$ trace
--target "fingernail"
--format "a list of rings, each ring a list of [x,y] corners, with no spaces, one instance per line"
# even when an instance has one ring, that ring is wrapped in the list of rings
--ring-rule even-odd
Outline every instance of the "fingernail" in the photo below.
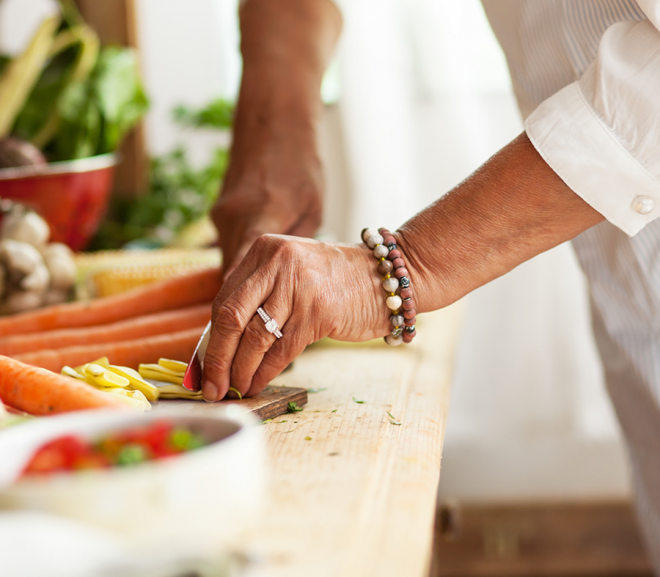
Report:
[[[206,402],[216,402],[218,399],[218,389],[212,382],[208,382],[203,385],[203,397]]]

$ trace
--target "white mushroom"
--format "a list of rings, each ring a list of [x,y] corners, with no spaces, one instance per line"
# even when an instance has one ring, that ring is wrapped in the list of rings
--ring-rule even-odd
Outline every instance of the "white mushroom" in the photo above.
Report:
[[[77,269],[72,251],[65,245],[60,243],[52,243],[44,250],[43,257],[46,265],[50,273],[51,281],[51,288],[63,291],[67,291],[74,285],[76,277]]]
[[[7,314],[18,313],[38,308],[43,305],[43,293],[37,292],[17,291],[9,294],[2,307],[2,311]]]
[[[0,242],[0,262],[5,268],[10,282],[20,282],[22,278],[31,274],[39,265],[43,265],[43,259],[40,252],[36,248],[29,244],[15,240],[5,239]]]
[[[27,243],[37,247],[43,247],[47,242],[50,236],[50,230],[46,221],[35,212],[14,211],[9,213],[4,217],[0,236],[5,239],[11,239]]]
[[[50,274],[48,269],[43,263],[36,266],[34,270],[20,281],[19,285],[22,290],[41,293],[43,295],[50,283]]]

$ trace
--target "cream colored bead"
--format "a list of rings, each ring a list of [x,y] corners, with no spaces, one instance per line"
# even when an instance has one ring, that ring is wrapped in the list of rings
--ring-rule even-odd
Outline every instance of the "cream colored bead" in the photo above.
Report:
[[[370,236],[367,240],[367,246],[372,249],[374,249],[377,245],[382,244],[384,239],[383,238],[380,234],[376,233],[376,234]]]
[[[399,280],[393,277],[389,277],[382,281],[382,286],[385,291],[389,293],[395,293],[399,286]]]
[[[402,305],[402,301],[401,297],[397,295],[389,296],[386,300],[386,304],[389,309],[393,311],[397,311]]]
[[[366,229],[365,229],[362,235],[362,240],[366,243],[369,237],[378,234],[378,229],[368,228]]]
[[[393,346],[398,346],[402,344],[404,339],[400,336],[395,338],[392,334],[388,334],[385,338],[386,341],[388,345]]]
[[[389,252],[389,249],[385,246],[381,244],[378,244],[373,250],[373,254],[375,258],[379,260],[388,256]]]

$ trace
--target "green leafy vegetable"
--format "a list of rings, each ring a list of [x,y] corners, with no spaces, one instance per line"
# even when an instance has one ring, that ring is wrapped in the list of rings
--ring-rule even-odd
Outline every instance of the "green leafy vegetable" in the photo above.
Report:
[[[296,402],[289,402],[287,406],[287,413],[294,413],[298,412],[303,411],[303,408],[298,406]]]
[[[220,98],[210,102],[204,107],[198,110],[195,110],[182,105],[177,106],[173,112],[174,119],[180,124],[196,128],[227,129],[232,128],[234,108],[233,104],[225,99]]]

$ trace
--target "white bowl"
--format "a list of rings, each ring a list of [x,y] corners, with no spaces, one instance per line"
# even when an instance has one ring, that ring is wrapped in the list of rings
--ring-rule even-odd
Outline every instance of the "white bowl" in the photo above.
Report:
[[[19,425],[0,433],[0,508],[46,511],[95,525],[120,535],[139,550],[167,551],[170,555],[176,550],[190,554],[203,554],[234,545],[257,519],[265,489],[265,462],[262,438],[253,418],[231,411],[230,407],[220,416],[199,416],[188,413],[148,414],[119,411],[86,411],[45,418]],[[166,419],[174,423],[188,426],[211,442],[208,446],[179,456],[147,462],[131,467],[58,474],[16,481],[35,450],[47,441],[66,434],[74,434],[92,440],[107,433]]]

